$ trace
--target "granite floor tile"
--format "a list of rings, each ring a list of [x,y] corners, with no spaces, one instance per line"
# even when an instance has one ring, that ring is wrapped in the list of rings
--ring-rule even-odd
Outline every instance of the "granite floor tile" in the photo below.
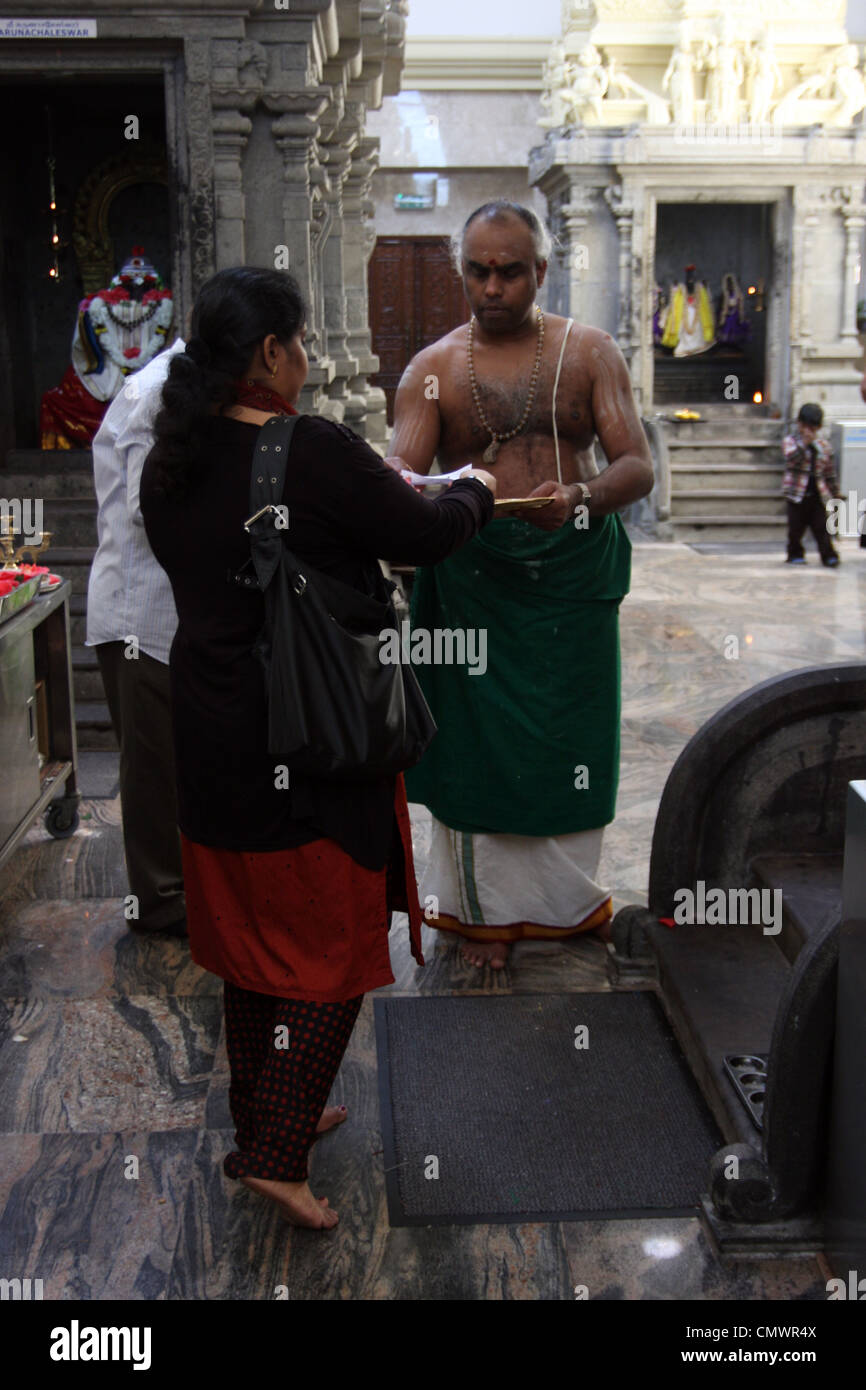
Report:
[[[7,1133],[100,1132],[147,1127],[157,1130],[196,1127],[202,1123],[208,1086],[221,1024],[221,1002],[213,997],[140,995],[131,997],[58,1001],[32,998],[0,1000],[0,1131]]]
[[[698,1217],[654,1220],[595,1221],[563,1224],[562,1229],[574,1290],[573,1297],[606,1300],[693,1300],[822,1299],[827,1296],[816,1258],[725,1262],[716,1261],[708,1245]]]
[[[150,937],[131,931],[124,915],[124,899],[80,898],[57,901],[26,901],[5,909],[0,918],[0,998],[45,997],[85,998],[135,994],[221,994],[221,982],[192,963],[187,941],[169,937]]]
[[[0,1261],[5,1277],[42,1279],[45,1300],[163,1299],[177,1241],[179,1218],[199,1137],[195,1130],[177,1129],[165,1132],[137,1131],[121,1134],[0,1134]]]

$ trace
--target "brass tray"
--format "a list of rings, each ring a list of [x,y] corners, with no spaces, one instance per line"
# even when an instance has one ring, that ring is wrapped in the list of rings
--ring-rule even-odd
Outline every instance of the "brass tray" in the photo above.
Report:
[[[546,506],[555,499],[551,496],[541,497],[498,499],[494,499],[494,512],[517,511],[534,510]]]

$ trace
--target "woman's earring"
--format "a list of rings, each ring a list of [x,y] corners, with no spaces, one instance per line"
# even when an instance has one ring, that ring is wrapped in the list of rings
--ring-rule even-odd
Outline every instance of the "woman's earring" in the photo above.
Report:
[[[278,370],[278,366],[276,364],[271,371],[271,374],[274,378],[277,374]]]

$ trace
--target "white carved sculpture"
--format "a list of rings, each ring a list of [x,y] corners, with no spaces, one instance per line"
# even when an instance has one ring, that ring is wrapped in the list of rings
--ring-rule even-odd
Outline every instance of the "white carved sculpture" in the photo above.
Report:
[[[848,126],[855,116],[866,107],[866,84],[857,64],[858,53],[856,45],[845,45],[838,54],[832,75],[833,83],[832,96],[839,104],[827,119],[827,124],[835,126]]]
[[[780,125],[796,125],[810,124],[814,118],[802,107],[802,103],[817,96],[826,83],[826,72],[818,71],[804,77],[783,95],[773,110],[773,121]],[[801,66],[800,74],[805,70]]]
[[[750,49],[748,56],[749,98],[749,116],[751,121],[756,124],[767,122],[775,93],[782,85],[781,72],[775,58],[773,43],[769,35],[764,33],[759,40],[757,46]]]
[[[721,38],[713,37],[705,41],[702,53],[702,59],[709,73],[707,114],[710,122],[726,125],[736,125],[739,121],[740,90],[744,76],[744,66],[741,53],[732,38],[729,21],[725,18]]]
[[[687,32],[683,26],[662,81],[662,90],[670,92],[674,120],[678,125],[686,126],[693,125],[695,118],[695,57],[691,48],[691,42]]]
[[[589,114],[597,125],[601,121],[601,102],[606,93],[608,85],[608,76],[597,47],[588,43],[581,51],[571,72],[571,83],[566,92],[566,100],[570,103],[572,116],[575,123],[584,122]]]
[[[636,96],[646,104],[648,123],[652,125],[665,125],[670,123],[670,104],[662,97],[637,83],[623,70],[618,67],[616,59],[610,58],[607,67],[608,84],[607,93],[609,98],[615,89],[624,96]]]
[[[542,127],[557,128],[564,126],[567,122],[570,111],[570,106],[566,98],[566,93],[569,83],[569,65],[566,60],[564,43],[555,40],[544,68],[544,90],[541,97],[541,104],[547,113],[538,121]]]

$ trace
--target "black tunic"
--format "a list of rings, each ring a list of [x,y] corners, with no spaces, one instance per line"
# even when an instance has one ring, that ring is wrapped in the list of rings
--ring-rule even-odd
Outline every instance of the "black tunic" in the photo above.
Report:
[[[242,523],[249,514],[250,469],[258,426],[225,417],[214,417],[207,423],[207,460],[185,499],[168,498],[160,491],[152,454],[145,462],[140,487],[141,509],[152,550],[171,581],[179,622],[170,657],[179,828],[189,839],[214,848],[251,851],[288,849],[321,837],[332,838],[363,867],[380,870],[388,861],[392,836],[395,778],[335,785],[292,773],[289,790],[276,787],[275,756],[268,753],[266,703],[262,670],[251,650],[265,619],[262,594],[227,581],[249,557],[249,540]],[[346,427],[305,415],[295,426],[282,500],[289,510],[288,538],[293,552],[309,564],[367,593],[373,592],[369,566],[378,557],[428,565],[440,561],[470,540],[493,515],[493,495],[479,480],[461,480],[434,502],[413,491],[366,443]]]

